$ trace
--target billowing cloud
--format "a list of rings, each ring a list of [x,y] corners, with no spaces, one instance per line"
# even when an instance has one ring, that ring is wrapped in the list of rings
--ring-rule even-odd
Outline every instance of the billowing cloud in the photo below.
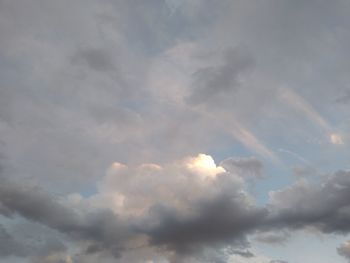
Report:
[[[119,257],[125,250],[140,246],[153,246],[162,248],[182,256],[198,255],[207,247],[214,246],[218,249],[225,248],[227,241],[233,246],[240,248],[248,245],[247,234],[255,229],[267,215],[267,209],[257,207],[244,189],[244,182],[238,174],[228,172],[220,166],[216,166],[211,156],[201,154],[196,157],[190,157],[161,167],[155,164],[144,164],[140,166],[132,167],[118,163],[113,163],[108,171],[106,176],[99,186],[100,192],[88,198],[76,197],[61,198],[52,196],[39,187],[32,187],[6,180],[0,187],[0,204],[9,211],[4,216],[19,215],[29,220],[43,224],[64,234],[71,239],[86,245],[86,253],[96,253],[107,251]]]
[[[108,194],[121,197],[122,203],[117,202],[115,209],[122,214],[137,215],[141,218],[140,231],[148,235],[151,245],[163,247],[183,255],[190,254],[200,251],[208,245],[221,246],[228,241],[244,246],[246,242],[245,237],[247,233],[255,228],[266,214],[265,209],[256,207],[247,193],[243,190],[244,182],[237,174],[228,172],[220,166],[216,166],[211,156],[201,154],[196,157],[186,158],[180,161],[160,167],[154,164],[145,164],[134,168],[119,164],[113,164],[107,176],[100,186],[101,195]],[[138,187],[142,184],[142,190]]]
[[[221,163],[223,167],[217,166],[209,155],[200,154],[196,157],[189,157],[162,166],[152,163],[135,166],[130,166],[115,162],[109,168],[105,177],[99,184],[99,192],[87,198],[75,194],[65,197],[54,196],[37,187],[28,186],[5,179],[0,188],[0,202],[5,211],[4,216],[11,217],[18,215],[28,220],[42,224],[63,234],[70,240],[78,243],[83,255],[107,253],[120,258],[129,250],[136,250],[147,247],[160,249],[164,251],[163,257],[167,258],[173,262],[185,262],[193,257],[208,258],[207,252],[214,248],[222,254],[209,254],[223,259],[235,254],[249,259],[255,255],[247,250],[250,244],[248,237],[254,234],[257,241],[272,244],[283,244],[288,238],[290,234],[283,229],[302,229],[311,227],[325,233],[348,233],[350,229],[348,214],[348,183],[350,176],[348,172],[340,171],[331,175],[319,185],[310,185],[304,178],[289,187],[270,193],[270,201],[267,207],[255,205],[253,198],[245,191],[244,170],[248,173],[260,171],[260,162],[252,159],[229,159]],[[46,254],[43,258],[60,258],[67,255],[56,252],[52,254]],[[8,238],[8,245],[15,241],[3,230],[2,238]],[[3,255],[12,253],[9,248],[3,247]],[[234,170],[237,165],[239,170]]]

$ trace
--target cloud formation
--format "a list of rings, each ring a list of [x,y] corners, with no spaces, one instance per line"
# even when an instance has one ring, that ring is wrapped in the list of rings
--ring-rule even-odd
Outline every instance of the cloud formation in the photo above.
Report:
[[[349,241],[347,241],[345,242],[338,247],[337,250],[338,254],[346,258],[350,261],[350,245]]]
[[[228,242],[237,247],[247,247],[246,235],[258,226],[267,213],[266,209],[257,207],[244,189],[244,182],[239,175],[218,169],[217,174],[213,174],[207,162],[216,166],[210,156],[200,155],[194,158],[186,158],[178,162],[163,167],[153,164],[145,164],[138,167],[130,167],[117,163],[112,164],[106,176],[99,186],[101,192],[87,199],[78,196],[75,202],[67,199],[52,196],[40,188],[27,186],[6,180],[0,187],[0,202],[7,212],[2,214],[8,217],[17,214],[29,220],[43,224],[64,234],[73,240],[87,244],[86,253],[94,253],[106,251],[119,258],[124,250],[131,249],[134,245],[162,247],[182,257],[196,255],[207,247],[213,246],[219,249]]]
[[[328,233],[336,232],[337,233],[346,233],[350,230],[349,217],[349,205],[348,201],[349,199],[350,173],[346,171],[339,171],[329,176],[319,184],[312,184],[304,180],[299,180],[293,185],[281,190],[270,193],[271,201],[271,219],[275,226],[278,225],[294,228],[313,227],[323,232]]]
[[[250,243],[247,237],[251,234],[256,234],[259,242],[274,244],[284,243],[288,235],[269,234],[265,231],[279,231],[285,229],[300,229],[312,227],[326,233],[348,233],[350,228],[347,217],[348,197],[347,181],[350,176],[348,172],[340,171],[328,177],[320,186],[310,185],[303,179],[291,186],[271,193],[271,198],[267,207],[260,207],[254,204],[253,200],[245,190],[242,174],[256,171],[257,160],[244,160],[237,174],[231,165],[231,170],[222,169],[214,177],[210,170],[193,170],[193,165],[204,158],[200,156],[188,158],[161,167],[155,164],[146,164],[136,167],[131,167],[118,163],[113,163],[99,187],[99,193],[88,198],[75,195],[68,197],[56,197],[37,187],[28,186],[5,179],[0,188],[0,202],[6,217],[20,216],[28,220],[42,224],[62,233],[71,240],[78,242],[86,255],[109,253],[115,257],[122,258],[124,253],[131,249],[137,251],[139,247],[157,247],[174,254],[167,256],[172,262],[184,262],[194,256],[208,259],[205,253],[206,249],[215,247],[219,251],[226,248],[228,243],[232,248],[231,252],[224,252],[220,257],[224,260],[235,254],[245,257],[254,257],[253,253],[239,250],[248,248]],[[16,241],[2,227],[1,236],[9,246],[1,246],[2,256],[15,255],[20,256],[31,255],[25,247]],[[60,258],[66,254],[51,255],[48,251],[42,258]],[[223,162],[233,165],[241,164],[240,160],[229,159]],[[337,251],[345,256],[345,246],[340,246]],[[61,251],[57,248],[52,251]]]
[[[154,164],[144,164],[140,166],[132,167],[118,163],[113,163],[99,186],[99,192],[86,199],[77,194],[66,197],[54,196],[37,187],[28,186],[4,178],[0,188],[0,202],[6,217],[20,216],[30,221],[39,223],[58,231],[73,241],[78,242],[86,255],[92,254],[109,253],[115,257],[122,258],[125,252],[144,247],[157,247],[173,255],[168,257],[173,262],[184,262],[192,257],[206,258],[205,249],[213,248],[224,251],[229,243],[232,248],[231,252],[223,252],[221,257],[226,259],[235,254],[249,258],[254,257],[253,253],[242,250],[250,247],[248,236],[257,234],[256,241],[273,244],[285,242],[288,235],[283,229],[302,229],[311,227],[325,233],[348,233],[350,228],[347,210],[349,197],[347,185],[350,174],[344,170],[331,175],[318,186],[309,184],[304,179],[300,179],[292,186],[270,193],[270,200],[267,206],[257,206],[245,189],[244,174],[248,175],[261,169],[259,162],[253,159],[229,159],[222,162],[223,167],[215,174],[210,170],[218,167],[210,156],[201,154],[196,157],[190,157],[162,166]],[[18,256],[24,256],[27,252],[2,227],[1,238],[7,240],[6,244],[11,244],[0,248],[4,257],[16,252]],[[342,256],[346,251],[343,245],[337,250]],[[281,235],[267,232],[283,230]],[[202,165],[201,170],[192,168]],[[238,166],[239,170],[235,170],[233,166]]]
[[[1,0],[0,8],[0,263],[108,263],[117,261],[123,263],[178,263],[221,262],[258,263],[277,262],[286,246],[294,252],[293,233],[320,232],[326,237],[347,235],[349,231],[349,150],[347,146],[350,132],[349,111],[349,2],[342,0],[279,1],[207,0],[54,1],[27,0],[19,1]],[[324,247],[334,247],[334,255],[319,248],[313,256],[314,262],[329,263],[347,256],[346,242],[337,249],[330,239],[325,238]],[[287,262],[298,262],[295,253],[286,253]],[[313,245],[303,241],[307,250]]]

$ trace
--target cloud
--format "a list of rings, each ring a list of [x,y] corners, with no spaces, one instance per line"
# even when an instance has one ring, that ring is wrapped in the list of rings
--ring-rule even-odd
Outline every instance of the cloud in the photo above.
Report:
[[[291,233],[290,233],[286,231],[273,231],[271,232],[260,232],[256,233],[255,237],[255,241],[256,240],[259,242],[276,245],[281,245],[286,244],[286,243],[291,236]]]
[[[287,103],[297,110],[301,112],[307,116],[307,117],[321,128],[326,132],[329,132],[333,129],[330,125],[305,99],[298,94],[292,90],[287,88],[284,88],[280,90],[280,97]]]
[[[34,263],[41,262],[49,263],[54,262],[59,262],[59,259],[67,258],[67,248],[55,231],[51,231],[40,225],[33,223],[18,223],[13,226],[9,226],[7,229],[2,225],[0,225],[0,258],[9,259],[12,257],[23,258],[29,259],[29,261]]]
[[[245,191],[244,172],[260,171],[260,163],[253,159],[228,159],[221,163],[224,168],[217,175],[210,172],[222,166],[217,166],[210,156],[202,154],[195,157],[188,157],[162,166],[152,163],[135,166],[130,166],[115,162],[111,165],[105,177],[100,183],[96,194],[84,198],[79,195],[73,195],[65,197],[54,196],[46,192],[42,188],[25,185],[5,178],[0,187],[0,203],[6,210],[5,217],[13,217],[19,215],[28,220],[47,226],[61,233],[79,246],[82,255],[104,255],[109,254],[122,259],[130,251],[146,248],[157,248],[163,250],[162,255],[173,262],[186,262],[191,259],[200,258],[205,261],[213,257],[226,261],[233,254],[249,257],[254,257],[247,249],[250,245],[248,236],[253,236],[257,241],[272,244],[281,244],[290,236],[284,229],[303,229],[311,227],[325,233],[346,233],[350,231],[348,206],[350,181],[350,172],[340,171],[331,175],[318,185],[309,184],[305,179],[298,180],[294,185],[270,193],[270,200],[267,206],[257,206],[252,197]],[[51,249],[42,249],[48,253],[40,257],[59,258],[66,255],[60,252],[61,248],[54,241]],[[2,231],[2,238],[15,242],[6,232]],[[189,164],[195,165],[202,160],[200,169],[194,169]],[[9,247],[3,247],[3,254],[10,254]],[[236,167],[240,168],[238,175]]]
[[[336,99],[336,102],[341,104],[345,104],[346,105],[350,103],[350,91],[348,90],[346,90],[344,95],[343,95]]]
[[[221,167],[216,165],[210,156],[202,154],[195,157],[186,158],[164,166],[153,164],[144,164],[140,166],[131,167],[118,163],[113,163],[104,179],[99,186],[99,192],[89,198],[75,197],[61,198],[45,192],[42,188],[24,185],[19,182],[15,182],[5,179],[0,188],[0,204],[9,211],[3,215],[12,217],[18,214],[28,220],[45,225],[62,233],[70,239],[84,245],[86,254],[102,253],[107,252],[119,257],[129,249],[134,249],[140,246],[159,247],[176,254],[180,257],[189,257],[201,255],[207,257],[205,250],[210,247],[215,247],[219,250],[223,249],[228,241],[234,247],[245,247],[249,244],[245,236],[254,230],[268,214],[266,209],[257,207],[249,196],[243,189],[244,182],[238,175],[227,172]],[[214,170],[219,172],[213,174]]]
[[[211,157],[207,155],[201,154],[195,157],[191,157],[159,167],[154,164],[147,164],[137,167],[130,167],[119,164],[113,164],[105,179],[100,185],[101,195],[107,194],[120,197],[113,200],[122,200],[122,202],[117,201],[115,208],[120,214],[139,217],[139,231],[147,235],[151,245],[163,247],[180,255],[193,255],[212,245],[219,248],[229,241],[237,246],[244,246],[248,243],[245,237],[248,232],[253,231],[266,214],[265,209],[256,207],[248,195],[243,189],[244,181],[234,173],[227,172],[221,166],[217,166]]]
[[[233,250],[233,253],[239,255],[243,257],[248,258],[254,257],[254,254],[248,250],[244,251],[235,250],[234,252]]]
[[[271,202],[270,201],[271,211],[271,224],[275,227],[282,226],[280,227],[297,228],[312,227],[326,233],[348,233],[350,229],[349,221],[350,217],[348,199],[349,201],[350,173],[346,171],[338,171],[330,176],[319,184],[312,184],[303,179],[299,180],[293,185],[281,190],[270,192]]]
[[[72,62],[73,63],[80,64],[84,64],[84,63],[92,69],[98,71],[106,71],[113,70],[115,69],[113,63],[109,54],[103,49],[97,49],[89,48],[91,49],[86,49],[80,50],[71,58]]]
[[[42,259],[35,259],[38,260],[34,262],[43,263],[71,263],[73,262],[71,258],[69,256],[55,255],[51,255],[47,257]]]
[[[40,223],[67,235],[74,240],[82,240],[93,243],[91,245],[99,249],[110,250],[113,255],[118,256],[120,252],[120,244],[127,235],[128,227],[119,221],[117,217],[112,211],[108,210],[88,212],[81,214],[70,207],[61,203],[59,199],[37,187],[33,187],[7,181],[3,183],[0,188],[0,202],[5,207],[13,214],[17,214],[31,221]]]
[[[193,211],[194,215],[188,216],[181,216],[180,212],[161,207],[154,207],[152,213],[155,221],[160,220],[148,232],[151,239],[151,243],[157,245],[164,245],[182,254],[184,254],[195,251],[203,245],[207,245],[227,242],[233,244],[237,241],[239,245],[244,245],[245,241],[245,235],[254,229],[266,215],[265,209],[259,209],[252,206],[247,206],[241,196],[236,196],[226,193],[219,196],[212,200],[202,201],[194,206]]]
[[[228,171],[235,173],[242,176],[247,176],[258,177],[256,178],[262,177],[263,173],[263,166],[262,162],[255,158],[230,158],[225,160],[220,163],[221,167],[222,166]]]
[[[224,64],[214,67],[208,67],[198,70],[194,75],[194,86],[192,94],[189,96],[188,101],[194,104],[207,104],[213,107],[227,103],[233,98],[240,87],[245,75],[254,68],[253,58],[238,48],[236,49],[230,49],[225,51],[223,55]]]
[[[141,259],[163,262],[166,258],[173,262],[226,262],[233,251],[258,253],[248,247],[251,236],[269,244],[283,243],[285,231],[293,229],[315,229],[325,233],[348,233],[348,172],[340,171],[325,179],[314,176],[273,192],[266,206],[264,198],[256,200],[247,192],[249,178],[265,178],[256,183],[259,198],[268,186],[276,190],[280,184],[288,184],[289,176],[275,176],[293,156],[310,166],[320,164],[317,173],[337,167],[346,167],[349,153],[347,147],[329,147],[316,137],[321,133],[326,133],[326,139],[335,146],[347,143],[348,110],[340,104],[348,103],[348,44],[349,4],[343,0],[329,1],[217,1],[136,0],[124,1],[0,1],[0,158],[4,169],[0,187],[1,239],[8,240],[1,246],[3,255],[18,255],[34,262],[115,262],[111,255],[125,262],[137,262]],[[31,244],[10,225],[19,220],[42,226],[36,232],[51,248]],[[233,153],[243,156],[255,154],[270,161],[265,169],[257,158],[230,158],[217,165],[213,160],[219,156],[229,156]],[[238,255],[238,262],[268,262],[257,257],[245,258]],[[271,149],[290,149],[289,156]],[[203,154],[196,157],[197,152],[213,152],[215,158]],[[301,174],[314,174],[316,170],[294,172]],[[49,241],[46,236],[54,236],[56,241]],[[265,170],[273,174],[264,177]],[[110,165],[106,176],[103,171]]]
[[[26,256],[31,253],[30,252],[30,248],[25,246],[13,238],[7,231],[2,224],[1,226],[0,224],[0,257],[15,256],[19,256],[21,257]]]
[[[332,133],[330,136],[330,140],[332,144],[339,145],[343,145],[344,143],[343,139],[341,135],[336,133]]]
[[[208,155],[203,154],[199,154],[198,156],[194,158],[190,158],[188,162],[187,163],[188,168],[193,171],[197,173],[202,174],[206,176],[209,176],[214,177],[221,173],[225,173],[226,171],[223,167],[219,166],[216,166],[216,165],[212,157]]]
[[[18,213],[26,218],[44,223],[54,228],[65,229],[66,227],[69,232],[69,226],[77,224],[78,218],[76,214],[71,210],[62,205],[48,193],[39,188],[27,186],[16,183],[10,182],[6,179],[3,179],[4,182],[0,185],[0,198],[2,206],[6,208],[8,211],[5,215],[12,213]]]
[[[337,250],[338,254],[348,259],[350,263],[350,242],[348,241],[345,242],[338,247]]]
[[[252,150],[260,155],[265,158],[275,163],[279,163],[279,159],[272,150],[271,150],[250,131],[247,129],[241,124],[237,122],[232,118],[229,122],[232,127],[230,127],[230,134],[231,134],[239,141],[248,148]]]

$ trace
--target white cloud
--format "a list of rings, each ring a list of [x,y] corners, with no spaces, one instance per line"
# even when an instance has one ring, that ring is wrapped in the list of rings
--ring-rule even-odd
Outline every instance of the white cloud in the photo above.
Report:
[[[345,144],[344,143],[343,139],[341,135],[337,133],[332,133],[330,136],[330,140],[332,144],[339,145]]]

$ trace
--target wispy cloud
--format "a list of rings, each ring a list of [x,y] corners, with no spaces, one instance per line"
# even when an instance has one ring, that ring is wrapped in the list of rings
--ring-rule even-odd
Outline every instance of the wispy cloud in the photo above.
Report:
[[[292,107],[303,114],[316,125],[323,130],[327,138],[331,143],[336,145],[340,145],[344,144],[341,134],[334,131],[335,130],[325,118],[319,113],[315,109],[306,99],[296,93],[296,92],[289,88],[283,87],[280,91],[280,96],[282,100],[288,103]]]

